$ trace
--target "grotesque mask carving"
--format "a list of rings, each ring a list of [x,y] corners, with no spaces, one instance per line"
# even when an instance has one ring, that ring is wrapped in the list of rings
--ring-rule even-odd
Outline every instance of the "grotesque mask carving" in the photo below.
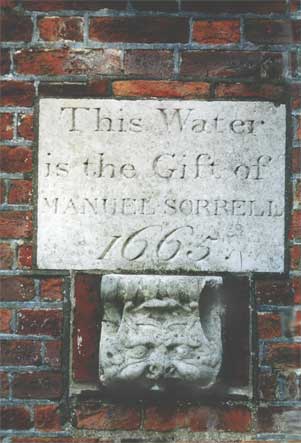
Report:
[[[104,307],[100,346],[100,380],[104,386],[117,390],[125,388],[132,388],[136,391],[164,391],[176,388],[181,389],[207,389],[214,384],[220,370],[222,358],[221,322],[222,308],[220,297],[221,277],[150,276],[142,275],[125,276],[117,275],[107,275],[102,278],[101,291]]]

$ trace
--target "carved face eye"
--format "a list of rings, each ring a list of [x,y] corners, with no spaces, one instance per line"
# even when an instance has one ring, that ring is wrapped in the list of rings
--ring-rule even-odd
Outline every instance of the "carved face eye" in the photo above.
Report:
[[[128,353],[129,357],[134,358],[141,358],[145,357],[148,351],[148,349],[146,346],[142,345],[138,345],[138,346],[132,348],[128,350]]]
[[[176,348],[177,355],[178,354],[182,357],[188,356],[191,350],[188,346],[184,345],[181,345]]]

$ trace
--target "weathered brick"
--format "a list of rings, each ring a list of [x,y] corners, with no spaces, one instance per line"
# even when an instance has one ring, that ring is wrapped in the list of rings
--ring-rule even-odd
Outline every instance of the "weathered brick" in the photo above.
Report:
[[[127,0],[104,0],[106,1],[100,0],[52,0],[50,2],[43,0],[19,0],[25,9],[36,11],[44,11],[71,10],[88,10],[115,9],[125,9],[127,5]]]
[[[0,332],[3,333],[8,333],[12,332],[11,322],[13,313],[13,311],[9,309],[0,308]]]
[[[258,386],[259,396],[261,400],[270,401],[276,401],[278,398],[278,390],[277,375],[273,373],[260,373],[258,376]]]
[[[81,41],[83,38],[83,17],[45,17],[39,18],[38,22],[38,26],[40,38],[46,41],[55,41],[62,40]]]
[[[19,138],[20,137],[29,140],[33,140],[34,138],[33,118],[33,114],[23,114],[19,116],[17,132]]]
[[[291,0],[290,3],[290,11],[291,13],[295,13],[299,11],[300,11],[301,7],[300,0]]]
[[[261,312],[257,314],[258,330],[258,334],[259,338],[263,339],[267,339],[275,337],[279,337],[282,335],[281,328],[281,318],[279,314],[275,313],[265,313]]]
[[[158,17],[154,16],[148,17],[142,17],[91,17],[90,22],[89,37],[93,40],[105,42],[153,43],[183,43],[188,42],[189,34],[189,26],[188,19],[183,17]]]
[[[47,75],[90,74],[119,74],[121,71],[121,51],[118,49],[102,49],[72,50],[64,49],[48,50],[36,49],[38,50],[29,49],[25,49],[15,53],[16,71],[24,74]]]
[[[6,139],[8,140],[13,138],[13,114],[11,113],[0,113],[0,138],[4,140]]]
[[[8,373],[2,372],[0,372],[0,397],[3,398],[8,398],[9,394],[9,384]]]
[[[291,105],[294,110],[301,108],[301,84],[296,83],[290,85],[290,89]]]
[[[301,343],[269,343],[267,346],[267,351],[266,356],[263,363],[271,365],[274,368],[296,368],[300,367]]]
[[[294,304],[294,291],[292,285],[292,281],[288,279],[282,279],[271,279],[257,280],[255,284],[257,302],[259,305],[266,304],[285,305],[289,305]]]
[[[284,44],[297,43],[301,42],[301,21],[297,20],[287,20],[279,19],[275,20],[269,19],[247,19],[245,23],[245,37],[248,41],[259,44]]]
[[[0,204],[3,204],[5,202],[6,192],[6,188],[4,180],[1,179],[0,182]]]
[[[295,116],[293,116],[293,140],[294,144],[300,146],[301,144],[301,116],[299,115]]]
[[[1,364],[4,365],[25,366],[28,365],[40,365],[42,360],[41,359],[41,346],[40,342],[29,340],[13,340],[9,341],[0,341],[1,347]]]
[[[63,378],[61,373],[53,372],[37,372],[35,373],[19,373],[14,375],[14,379],[12,385],[13,396],[17,398],[31,399],[51,399],[55,400],[60,398],[63,393]]]
[[[73,341],[73,376],[76,381],[87,382],[95,382],[98,378],[98,346],[100,330],[99,285],[99,275],[76,274],[75,283],[75,301],[74,318]]]
[[[230,407],[226,406],[218,408],[218,421],[217,428],[224,431],[229,432],[246,432],[250,431],[251,427],[251,411],[247,407],[243,406],[234,406]]]
[[[193,24],[192,38],[194,42],[205,44],[219,44],[240,43],[240,20],[196,20]]]
[[[11,180],[8,195],[8,203],[13,204],[26,204],[31,203],[32,199],[32,181],[30,180]]]
[[[27,269],[32,268],[33,256],[33,249],[31,244],[23,244],[18,247],[18,266],[21,268]]]
[[[191,82],[169,81],[159,81],[132,80],[128,81],[115,81],[113,84],[113,92],[115,96],[150,97],[165,97],[169,98],[173,97],[182,98],[204,98],[209,97],[210,89],[209,83],[203,82]]]
[[[21,406],[3,406],[0,410],[0,414],[1,418],[0,423],[0,429],[10,429],[21,430],[30,429],[32,426],[29,409]]]
[[[0,276],[0,285],[1,289],[0,294],[0,301],[25,301],[32,300],[35,295],[34,281],[31,277],[9,276]]]
[[[205,13],[215,14],[222,13],[259,13],[267,14],[274,13],[282,13],[286,12],[287,5],[285,0],[259,0],[252,0],[248,1],[242,0],[226,1],[222,0],[218,1],[206,0],[199,1],[191,0],[182,0],[181,4],[182,10],[187,11],[195,11]]]
[[[100,438],[94,437],[96,438],[90,437],[64,437],[61,436],[57,437],[25,437],[27,438],[21,437],[22,438],[16,437],[12,437],[12,443],[113,443],[113,440],[111,440]],[[298,443],[300,442],[296,442],[294,443]],[[231,442],[226,442],[229,443]]]
[[[10,211],[2,211],[0,214],[0,237],[5,238],[31,238],[32,234],[32,213],[27,211],[18,211],[14,212]]]
[[[294,181],[293,186],[293,200],[294,204],[295,204],[301,207],[301,179],[298,179]]]
[[[293,211],[290,224],[289,235],[289,239],[301,239],[301,210],[296,210],[294,211]]]
[[[10,41],[14,42],[19,41],[30,41],[32,36],[33,26],[32,20],[29,16],[25,16],[13,14],[0,14],[0,19],[1,37],[2,41]]]
[[[172,51],[163,50],[159,51],[151,50],[130,50],[125,53],[124,67],[125,65],[125,74],[130,75],[144,76],[144,78],[150,77],[153,78],[167,78],[171,76],[173,72],[173,55]]]
[[[290,266],[291,270],[301,270],[301,246],[299,245],[291,245],[289,249],[290,255]]]
[[[0,75],[4,75],[9,73],[10,71],[11,64],[10,57],[10,50],[8,49],[1,48],[0,51]]]
[[[44,82],[40,82],[39,87],[39,96],[62,97],[69,97],[73,98],[80,97],[98,97],[110,95],[109,94],[110,81],[106,79],[91,79],[86,83],[67,83]]]
[[[34,334],[41,335],[58,336],[62,333],[63,319],[63,314],[61,310],[53,309],[38,309],[36,310],[24,309],[19,311],[17,315],[18,320],[18,324],[17,331],[22,334]]]
[[[62,358],[62,342],[60,341],[51,341],[45,343],[45,352],[44,363],[52,368],[57,369],[61,368]]]
[[[146,407],[144,414],[144,429],[153,431],[162,432],[170,431],[183,428],[187,428],[194,432],[199,432],[208,430],[209,422],[212,418],[217,418],[208,407],[198,407],[183,405],[172,403],[167,404],[161,403],[163,404],[153,405]]]
[[[301,148],[294,148],[292,151],[292,173],[298,174],[296,173],[301,173]]]
[[[139,11],[143,10],[144,11],[176,12],[178,11],[178,2],[175,0],[162,0],[158,1],[154,0],[132,0],[131,3],[132,7]]]
[[[297,408],[290,408],[276,407],[271,406],[267,407],[260,407],[257,412],[258,430],[260,432],[277,433],[281,433],[296,434],[300,432],[300,414],[301,410]]]
[[[241,97],[248,98],[254,98],[252,97],[277,100],[285,98],[285,88],[281,86],[269,84],[264,84],[256,83],[252,84],[242,83],[221,83],[216,86],[215,91],[215,97],[233,97],[237,98]]]
[[[64,282],[63,279],[59,278],[55,278],[51,277],[51,278],[42,279],[41,281],[40,288],[41,286],[40,292],[40,296],[43,300],[48,301],[61,301],[63,298],[63,286]]]
[[[33,106],[33,101],[35,94],[33,83],[28,82],[7,80],[8,81],[0,81],[0,106]]]
[[[1,243],[0,246],[0,269],[10,269],[12,268],[14,255],[11,245],[8,243]]]
[[[26,147],[19,146],[13,147],[4,146],[0,146],[0,168],[1,172],[14,173],[19,172],[23,173],[24,172],[32,172],[32,150]]]
[[[182,61],[180,69],[180,73],[181,77],[194,78],[213,78],[217,77],[228,78],[232,77],[252,80],[256,81],[260,80],[279,79],[282,77],[283,64],[282,59],[282,55],[277,53],[237,51],[187,51],[182,53]]]
[[[80,429],[87,429],[110,430],[116,429],[125,430],[134,430],[140,428],[140,412],[139,407],[129,406],[131,405],[109,404],[111,405],[103,404],[83,403],[75,410],[76,420],[76,427]]]
[[[294,295],[294,300],[296,304],[301,304],[301,278],[297,276],[292,278],[292,287]]]
[[[52,432],[61,430],[61,423],[59,406],[56,404],[49,405],[40,405],[36,406],[34,410],[35,418],[34,420],[36,429],[46,431],[50,431]]]

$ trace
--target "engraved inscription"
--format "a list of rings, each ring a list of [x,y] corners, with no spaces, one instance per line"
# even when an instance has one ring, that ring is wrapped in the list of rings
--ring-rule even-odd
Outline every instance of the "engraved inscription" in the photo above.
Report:
[[[148,271],[157,270],[282,272],[284,264],[285,174],[285,107],[262,102],[217,102],[141,100],[140,101],[83,99],[41,99],[40,106],[38,228],[37,265],[42,268],[63,269],[87,269]]]

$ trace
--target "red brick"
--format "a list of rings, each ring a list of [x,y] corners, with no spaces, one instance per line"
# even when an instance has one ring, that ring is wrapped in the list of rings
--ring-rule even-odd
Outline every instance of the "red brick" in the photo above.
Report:
[[[40,295],[41,299],[48,301],[60,301],[64,298],[63,289],[64,280],[60,278],[48,278],[46,279],[42,279],[41,282],[41,290]]]
[[[0,81],[0,106],[33,106],[33,101],[35,94],[33,83],[26,82],[20,81]]]
[[[299,277],[294,277],[292,280],[292,286],[294,293],[294,300],[296,304],[301,304],[301,278]]]
[[[165,97],[169,98],[173,97],[182,98],[204,98],[209,97],[210,88],[209,83],[201,82],[191,82],[169,81],[157,81],[134,80],[130,81],[117,81],[113,83],[113,92],[115,96],[150,97]]]
[[[31,244],[24,244],[19,246],[18,251],[18,264],[20,268],[32,268],[33,254],[33,249]]]
[[[32,150],[28,148],[20,146],[14,147],[0,146],[0,168],[1,172],[13,173],[18,172],[32,172]]]
[[[44,82],[40,82],[39,89],[39,96],[62,97],[69,97],[73,98],[80,97],[98,97],[105,96],[109,95],[109,91],[110,81],[106,79],[90,79],[88,83],[67,83]]]
[[[301,343],[271,343],[267,345],[267,352],[266,357],[264,361],[265,364],[268,364],[275,368],[299,368],[300,366],[301,347]]]
[[[288,305],[294,304],[294,291],[292,286],[292,282],[288,279],[265,279],[263,280],[257,280],[255,284],[257,301],[257,304]]]
[[[28,301],[33,299],[35,295],[34,280],[30,277],[23,277],[13,276],[5,277],[3,275],[0,279],[0,285],[1,289],[0,294],[0,301]]]
[[[13,137],[13,114],[9,113],[0,113],[0,138],[5,140],[6,139],[12,139]]]
[[[79,17],[43,17],[38,19],[38,27],[40,35],[40,38],[46,41],[55,41],[62,40],[81,41],[83,38],[83,19]]]
[[[3,372],[1,372],[0,375],[0,397],[3,398],[8,398],[9,394],[9,383],[8,374]]]
[[[80,429],[86,429],[109,430],[117,429],[122,430],[134,430],[140,428],[140,412],[138,407],[135,407],[126,405],[124,406],[115,404],[108,405],[104,404],[100,405],[91,403],[83,403],[75,410],[76,418],[76,427]]]
[[[98,380],[98,346],[100,330],[99,289],[99,275],[77,274],[75,281],[75,304],[74,315],[73,338],[73,376],[76,381],[85,382],[94,382]]]
[[[147,430],[162,432],[170,431],[182,428],[188,428],[194,432],[207,431],[210,419],[210,410],[206,407],[201,407],[185,406],[174,403],[172,404],[164,404],[146,407],[144,417],[144,429]]]
[[[32,19],[28,16],[17,15],[11,14],[3,14],[0,18],[1,37],[2,41],[13,41],[11,42],[20,41],[30,41],[32,36],[33,26]]]
[[[28,140],[33,140],[34,138],[33,118],[33,114],[24,114],[19,116],[18,126],[17,133],[18,131],[18,136]]]
[[[10,429],[19,430],[30,429],[32,426],[31,418],[30,417],[30,413],[28,409],[20,406],[3,406],[0,410],[0,414],[1,418],[0,425],[1,429]]]
[[[260,80],[279,79],[282,77],[283,66],[282,55],[278,53],[237,51],[187,51],[182,53],[182,61],[179,74],[183,77],[194,78],[221,77],[225,78],[238,77],[256,81]]]
[[[294,127],[293,131],[293,135],[294,143],[298,144],[299,146],[301,143],[301,116],[298,115],[293,117],[293,127]]]
[[[182,0],[182,10],[187,11],[195,11],[205,13],[215,14],[222,13],[259,13],[267,14],[274,13],[282,13],[286,12],[287,5],[285,0],[259,0],[252,0],[248,1],[244,0],[225,1],[225,0],[216,1],[208,0],[197,1],[193,0]]]
[[[34,373],[19,373],[14,375],[14,379],[12,384],[13,396],[17,398],[32,399],[58,399],[62,396],[63,392],[63,379],[62,374],[55,372],[38,372]]]
[[[32,199],[32,181],[30,180],[11,180],[8,195],[8,203],[13,204],[24,204],[31,203]]]
[[[154,0],[143,0],[141,3],[141,0],[132,0],[131,3],[132,7],[136,9],[137,10],[149,11],[176,12],[178,11],[178,2],[175,0],[165,0],[167,1],[161,0],[160,1]]]
[[[263,313],[261,312],[257,314],[258,330],[258,332],[259,338],[263,339],[267,339],[276,337],[280,337],[282,335],[281,330],[281,318],[279,314],[273,313]]]
[[[51,2],[43,0],[21,0],[21,4],[23,5],[25,9],[37,11],[42,11],[73,10],[100,10],[106,8],[113,9],[125,9],[127,4],[127,0],[108,0],[104,1],[100,0],[94,1],[96,0],[51,0]]]
[[[218,429],[223,430],[227,432],[246,432],[250,431],[251,427],[251,411],[247,407],[241,406],[235,406],[229,407],[219,408],[219,412]]]
[[[52,341],[50,342],[46,342],[45,345],[45,352],[44,363],[52,368],[57,369],[61,368],[62,349],[62,345],[61,341]]]
[[[130,50],[126,51],[124,64],[125,68],[125,74],[130,75],[134,75],[155,78],[167,78],[172,76],[173,70],[173,55],[172,51],[163,50],[159,51],[151,50]]]
[[[242,97],[247,98],[252,97],[270,99],[276,99],[274,100],[284,99],[285,95],[285,88],[281,86],[278,86],[270,84],[262,84],[256,83],[252,84],[240,83],[236,83],[232,84],[228,83],[221,83],[216,86],[215,93],[215,97],[233,97],[237,98]]]
[[[121,51],[118,49],[92,49],[82,50],[56,49],[52,50],[44,49],[23,49],[15,53],[16,71],[24,74],[47,75],[53,75],[100,74],[117,74],[121,73]]]
[[[6,340],[0,342],[1,346],[1,364],[10,366],[11,365],[17,366],[34,365],[41,365],[41,346],[40,342],[28,340],[16,340],[10,341]]]
[[[8,49],[1,48],[0,51],[0,75],[4,75],[9,73],[10,71],[11,64],[10,59],[10,50]]]
[[[289,247],[290,257],[290,266],[291,270],[301,270],[301,246],[299,245],[293,245]]]
[[[240,20],[198,20],[193,23],[193,28],[192,37],[193,41],[203,44],[219,44],[240,43]]]
[[[40,309],[36,310],[25,309],[18,311],[18,325],[17,329],[18,333],[23,334],[32,334],[41,335],[58,336],[62,333],[63,319],[63,314],[61,310],[50,309]]]
[[[261,400],[270,401],[276,401],[278,398],[278,392],[277,375],[273,373],[261,373],[258,377],[258,384],[259,396]]]
[[[188,19],[183,17],[155,17],[157,16],[143,17],[91,17],[89,35],[90,39],[105,42],[153,43],[188,43],[189,33],[189,26]]]
[[[301,239],[301,210],[294,210],[292,214],[289,232],[289,239]]]
[[[301,84],[297,84],[291,84],[290,87],[290,93],[292,109],[296,110],[297,109],[301,108]]]
[[[11,269],[13,264],[13,260],[14,256],[13,251],[10,244],[6,243],[1,243],[0,252],[0,269]]]
[[[5,238],[30,238],[32,235],[32,216],[31,212],[22,211],[20,212],[16,212],[4,211],[0,213],[0,237]]]
[[[0,204],[1,204],[5,202],[6,188],[4,180],[0,180]]]
[[[301,148],[294,148],[292,151],[292,173],[298,174],[296,173],[301,173]]]
[[[2,308],[4,309],[0,309],[0,332],[3,333],[8,333],[12,332],[11,322],[12,318],[13,311],[9,309],[6,309]]]
[[[36,429],[44,431],[48,431],[52,432],[61,430],[60,411],[58,405],[42,405],[36,406],[34,410],[35,412],[35,425]]]
[[[296,43],[301,42],[301,21],[297,20],[288,20],[256,19],[247,19],[245,23],[245,37],[248,41],[259,44],[285,44]]]

